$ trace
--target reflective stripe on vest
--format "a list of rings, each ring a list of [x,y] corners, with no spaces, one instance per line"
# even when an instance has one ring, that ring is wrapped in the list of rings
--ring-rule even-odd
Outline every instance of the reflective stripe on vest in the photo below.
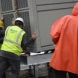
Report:
[[[15,42],[8,39],[6,39],[7,34],[10,27],[9,26],[6,30],[4,41],[8,42],[12,44],[14,44],[20,47],[21,47],[21,44],[18,43],[18,41],[20,37],[20,34],[24,31],[22,30],[19,32]]]
[[[7,36],[8,31],[11,26],[8,26],[8,28],[6,30],[5,36]]]

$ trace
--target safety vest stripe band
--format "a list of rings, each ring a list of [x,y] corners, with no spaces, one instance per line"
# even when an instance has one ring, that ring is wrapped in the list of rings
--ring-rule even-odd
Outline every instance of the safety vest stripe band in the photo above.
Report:
[[[20,47],[21,45],[16,42],[14,42],[5,38],[4,37],[4,41],[8,42],[12,44],[14,44]]]
[[[8,26],[5,33],[5,36],[7,36],[8,31],[11,26]]]
[[[17,43],[19,41],[20,35],[23,31],[24,30],[21,30],[18,35],[16,41]]]

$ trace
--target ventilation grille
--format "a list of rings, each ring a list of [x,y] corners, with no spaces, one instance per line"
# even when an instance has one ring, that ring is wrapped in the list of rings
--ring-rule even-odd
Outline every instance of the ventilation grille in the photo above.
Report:
[[[12,14],[6,14],[8,15],[4,15],[5,20],[4,21],[5,26],[4,24],[5,28],[8,26],[12,25],[12,20],[14,17],[14,15]]]
[[[12,0],[1,0],[2,12],[6,11],[13,10],[12,5]]]
[[[27,39],[29,39],[31,37],[31,33],[30,22],[29,15],[29,11],[25,11],[27,12],[20,12],[19,15],[21,17],[25,20],[24,21],[25,24],[23,29],[25,30],[27,35]]]
[[[26,0],[17,0],[18,9],[23,8],[29,7],[28,6],[28,1]]]

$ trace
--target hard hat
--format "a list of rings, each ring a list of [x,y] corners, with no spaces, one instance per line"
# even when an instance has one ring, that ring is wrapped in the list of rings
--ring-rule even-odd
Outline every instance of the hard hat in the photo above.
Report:
[[[23,22],[24,24],[24,20],[20,17],[19,17],[14,20],[17,21],[17,20]]]
[[[0,27],[4,28],[4,24],[3,21],[0,20]]]

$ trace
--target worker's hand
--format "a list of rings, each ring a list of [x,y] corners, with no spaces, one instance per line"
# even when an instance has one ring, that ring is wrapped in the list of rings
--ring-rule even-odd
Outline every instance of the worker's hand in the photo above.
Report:
[[[30,52],[23,52],[26,54],[30,55]]]
[[[39,36],[38,35],[36,32],[32,34],[32,38],[35,39]]]
[[[2,22],[4,19],[4,17],[2,15],[1,18]]]
[[[16,24],[15,23],[15,19],[13,17],[12,21],[12,25]]]

